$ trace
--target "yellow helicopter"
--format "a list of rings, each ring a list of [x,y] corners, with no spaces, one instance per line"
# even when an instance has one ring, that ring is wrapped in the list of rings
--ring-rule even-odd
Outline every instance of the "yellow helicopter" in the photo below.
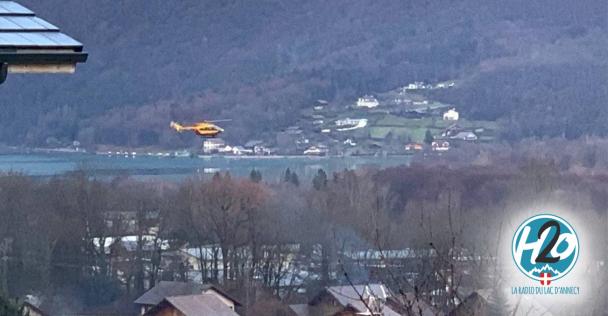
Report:
[[[190,125],[185,126],[175,122],[171,120],[170,127],[174,129],[178,132],[187,131],[192,131],[199,136],[207,138],[213,138],[215,137],[224,131],[224,129],[214,124],[214,123],[218,122],[231,121],[229,120],[216,120],[212,121],[203,121]]]

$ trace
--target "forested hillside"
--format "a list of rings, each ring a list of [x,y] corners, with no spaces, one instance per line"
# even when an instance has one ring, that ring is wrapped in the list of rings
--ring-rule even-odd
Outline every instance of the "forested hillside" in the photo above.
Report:
[[[507,137],[600,134],[608,132],[604,122],[608,112],[607,36],[608,6],[604,0],[585,1],[585,5],[570,1],[394,1],[309,1],[305,2],[261,1],[138,0],[132,1],[94,0],[21,0],[22,3],[84,43],[91,57],[73,76],[11,76],[0,88],[0,142],[11,144],[43,145],[78,140],[84,144],[109,144],[123,146],[184,146],[197,141],[192,137],[175,135],[167,126],[170,119],[190,121],[201,118],[233,118],[225,138],[244,141],[252,137],[269,137],[294,121],[293,111],[319,98],[340,102],[352,101],[359,94],[385,91],[415,80],[433,81],[459,79],[463,84],[436,97],[455,104],[473,118],[506,120],[511,128]]]

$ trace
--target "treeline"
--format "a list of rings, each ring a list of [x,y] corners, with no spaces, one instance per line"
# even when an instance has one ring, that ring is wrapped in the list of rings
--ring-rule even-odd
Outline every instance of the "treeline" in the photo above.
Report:
[[[582,133],[605,134],[604,125],[584,121],[606,111],[597,105],[606,100],[605,90],[606,2],[594,0],[582,7],[567,1],[548,1],[505,3],[498,1],[357,2],[343,1],[312,1],[305,4],[265,1],[254,6],[244,1],[221,2],[142,0],[119,3],[110,0],[88,1],[75,0],[47,1],[20,1],[83,43],[91,58],[72,77],[12,75],[1,88],[0,142],[21,145],[61,146],[76,140],[85,145],[104,144],[126,146],[182,146],[193,144],[194,138],[178,137],[167,128],[167,121],[228,118],[233,119],[225,135],[231,141],[246,142],[254,130],[257,137],[274,139],[273,134],[295,122],[297,110],[320,98],[344,105],[362,94],[384,92],[417,80],[435,82],[455,79],[465,84],[463,90],[444,99],[472,118],[524,120],[525,124],[514,126],[511,135],[558,135],[564,132],[573,137]]]
[[[244,302],[246,315],[271,315],[285,309],[285,303],[306,302],[324,286],[336,284],[383,282],[397,293],[408,293],[444,312],[451,311],[471,290],[488,289],[496,293],[491,306],[503,312],[513,311],[514,306],[505,305],[499,288],[508,282],[508,273],[496,275],[496,271],[507,271],[511,264],[508,250],[513,229],[527,215],[538,211],[567,210],[584,235],[586,254],[582,261],[588,271],[580,275],[588,291],[598,298],[606,296],[607,270],[599,268],[608,256],[607,237],[608,182],[605,176],[580,176],[560,172],[540,160],[517,168],[504,168],[499,165],[453,169],[442,167],[400,167],[377,171],[347,171],[330,175],[320,170],[311,183],[301,183],[290,170],[278,184],[265,182],[262,174],[254,171],[249,179],[234,178],[227,174],[217,174],[208,181],[188,180],[181,183],[141,182],[123,178],[106,181],[92,179],[82,172],[46,180],[37,180],[17,174],[5,174],[0,177],[0,238],[2,253],[0,288],[9,298],[32,294],[42,298],[45,306],[60,314],[101,309],[128,310],[133,299],[160,280],[196,280],[221,284]],[[582,305],[570,305],[565,308],[602,311],[607,308],[605,300],[593,299]],[[183,249],[193,250],[191,256],[184,256]]]

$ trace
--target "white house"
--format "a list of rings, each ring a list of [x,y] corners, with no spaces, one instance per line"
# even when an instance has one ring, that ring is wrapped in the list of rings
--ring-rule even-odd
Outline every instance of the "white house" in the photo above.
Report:
[[[404,88],[408,90],[413,90],[424,89],[426,88],[426,84],[425,86],[424,82],[417,81],[409,84]]]
[[[360,107],[373,108],[377,107],[379,104],[378,100],[374,97],[373,96],[365,95],[357,100],[357,107]]]
[[[206,153],[212,153],[217,151],[225,146],[225,142],[222,139],[218,138],[210,138],[212,139],[208,139],[203,142],[203,152]]]
[[[228,154],[226,153],[232,153],[233,149],[233,147],[229,145],[225,145],[224,147],[220,147],[218,150],[219,154],[220,153]]]
[[[253,154],[253,150],[251,149],[247,149],[242,146],[236,146],[232,147],[232,154],[237,155],[244,155]]]
[[[455,121],[459,120],[459,113],[454,109],[456,108],[451,108],[453,109],[450,109],[446,112],[443,115],[443,120],[450,121]]]
[[[419,106],[424,105],[428,105],[429,103],[429,101],[427,100],[424,100],[420,101],[415,101],[411,104]]]
[[[435,151],[448,151],[450,147],[450,146],[449,142],[441,140],[437,141],[433,141],[431,145],[432,150]]]
[[[321,145],[317,146],[312,146],[307,149],[302,153],[305,155],[323,155],[327,153],[328,151],[329,150],[325,147]]]
[[[343,142],[343,144],[351,146],[355,146],[358,144],[351,139],[349,138],[347,139]]]
[[[344,131],[356,129],[365,127],[368,123],[368,119],[354,119],[346,118],[344,119],[340,119],[335,121],[336,126],[338,131]]]

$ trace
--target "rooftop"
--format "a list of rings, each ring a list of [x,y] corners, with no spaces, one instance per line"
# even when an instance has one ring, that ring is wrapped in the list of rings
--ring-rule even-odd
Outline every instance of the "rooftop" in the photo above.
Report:
[[[182,314],[186,316],[205,315],[228,316],[238,316],[238,314],[231,309],[217,297],[211,294],[198,294],[196,295],[190,295],[166,297],[159,305],[147,313],[146,315],[151,315],[156,314],[157,311],[168,305],[169,305],[178,310]]]
[[[0,63],[2,67],[2,82],[6,77],[6,73],[71,73],[75,71],[75,65],[86,61],[88,55],[84,52],[82,43],[61,32],[58,27],[36,16],[33,11],[13,1],[0,1]]]
[[[135,304],[144,305],[156,305],[160,303],[164,298],[171,296],[187,295],[198,294],[202,294],[205,289],[202,284],[194,283],[181,282],[167,281],[161,281],[151,289],[138,298],[135,302]]]
[[[201,294],[211,289],[235,303],[235,305],[241,305],[238,301],[222,290],[215,286],[210,284],[204,284],[188,282],[166,281],[161,281],[133,302],[139,305],[157,305],[166,298],[172,296],[176,296]]]

